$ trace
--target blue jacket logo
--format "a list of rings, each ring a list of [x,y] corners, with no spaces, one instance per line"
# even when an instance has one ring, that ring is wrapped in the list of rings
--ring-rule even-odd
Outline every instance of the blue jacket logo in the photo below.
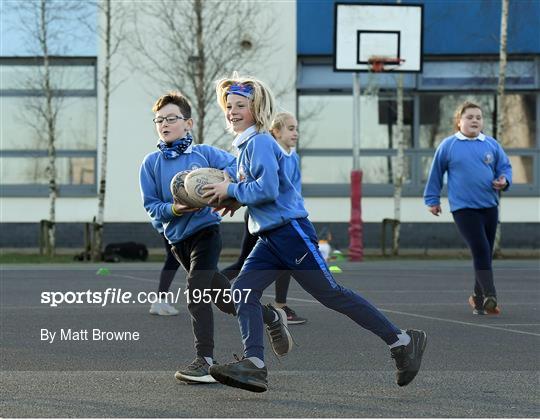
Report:
[[[484,163],[488,164],[488,165],[492,163],[494,159],[492,153],[489,152],[484,155]]]

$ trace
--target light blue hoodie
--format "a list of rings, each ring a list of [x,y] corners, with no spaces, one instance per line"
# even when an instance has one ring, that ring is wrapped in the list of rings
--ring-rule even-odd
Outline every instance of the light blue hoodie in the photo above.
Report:
[[[285,157],[285,172],[293,185],[301,195],[302,186],[301,188],[301,180],[300,161],[299,156],[293,148],[290,152],[286,152],[280,144],[278,143]]]
[[[498,203],[498,192],[492,187],[492,181],[498,179],[501,175],[505,175],[509,187],[512,182],[512,170],[510,162],[506,154],[500,145],[494,138],[487,136],[482,133],[475,139],[469,139],[459,132],[442,141],[435,153],[424,193],[424,201],[427,206],[439,205],[444,173],[446,172],[448,177],[448,198],[451,212],[465,208],[479,209],[495,207]]]
[[[155,227],[158,223],[162,224],[165,236],[171,244],[175,244],[192,235],[205,227],[220,223],[221,217],[208,207],[192,213],[187,213],[181,216],[175,216],[172,211],[173,199],[170,189],[170,183],[172,179],[178,172],[206,167],[210,167],[225,170],[234,179],[236,175],[236,160],[234,156],[226,152],[208,145],[191,145],[186,151],[176,158],[172,159],[165,159],[161,151],[152,152],[145,157],[140,169],[140,187],[144,206]]]
[[[269,133],[257,133],[253,127],[250,128],[237,137],[233,143],[239,150],[237,178],[239,182],[230,184],[228,188],[228,195],[233,197],[241,203],[247,205],[250,217],[248,227],[251,234],[257,234],[283,225],[294,219],[307,217],[308,213],[304,207],[303,198],[289,177],[287,167],[292,162],[284,154],[282,149]]]

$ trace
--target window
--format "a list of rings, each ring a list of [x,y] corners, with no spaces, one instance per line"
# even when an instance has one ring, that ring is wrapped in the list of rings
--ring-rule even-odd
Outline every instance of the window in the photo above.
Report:
[[[538,156],[536,116],[537,110],[537,95],[530,93],[518,93],[512,92],[505,95],[504,104],[506,115],[503,122],[504,129],[500,135],[496,134],[497,118],[497,112],[496,95],[483,93],[461,94],[433,94],[425,93],[420,96],[420,108],[419,147],[425,150],[421,159],[421,182],[426,181],[431,163],[433,151],[440,143],[444,139],[456,131],[454,127],[454,113],[459,104],[466,100],[476,103],[482,108],[484,119],[484,133],[497,138],[509,156],[513,169],[513,180],[514,184],[533,187],[535,183],[534,176],[534,158]]]
[[[405,76],[404,108],[405,152],[403,196],[422,196],[434,152],[442,140],[454,133],[454,113],[459,104],[467,99],[481,106],[484,116],[484,132],[498,140],[508,155],[513,167],[513,187],[506,195],[523,196],[538,195],[540,182],[540,129],[537,122],[540,117],[540,93],[538,89],[538,60],[509,62],[506,91],[503,104],[498,104],[496,92],[497,68],[494,61],[464,62],[439,61],[427,63],[422,74]],[[303,190],[306,196],[349,196],[350,172],[352,168],[352,134],[353,118],[352,79],[349,74],[332,73],[332,63],[313,62],[301,58],[298,88],[298,107],[300,134],[298,151],[302,162]],[[363,191],[366,196],[391,196],[393,192],[393,180],[397,164],[395,79],[392,74],[375,75],[361,74],[360,129],[360,166],[363,172]],[[502,133],[497,133],[497,116],[502,106],[505,111]]]
[[[47,156],[48,142],[46,135],[45,120],[39,116],[46,108],[45,98],[41,85],[43,68],[42,59],[26,57],[2,57],[0,61],[0,75],[2,79],[2,87],[0,91],[0,104],[2,111],[1,140],[0,147],[2,196],[46,196],[48,192],[48,170],[49,160]],[[96,58],[51,58],[51,80],[54,94],[52,103],[53,111],[57,113],[55,132],[56,163],[57,181],[60,196],[96,195],[97,115]]]

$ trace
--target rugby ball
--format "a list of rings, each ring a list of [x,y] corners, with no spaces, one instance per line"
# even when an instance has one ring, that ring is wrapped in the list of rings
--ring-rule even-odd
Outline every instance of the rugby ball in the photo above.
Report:
[[[199,201],[196,201],[190,198],[185,188],[185,177],[192,171],[186,170],[177,173],[172,179],[170,185],[170,190],[174,200],[176,204],[177,203],[185,205],[191,208],[200,208],[206,206],[200,204]]]
[[[185,178],[184,185],[190,199],[196,202],[201,206],[208,206],[212,197],[203,198],[202,196],[208,192],[203,189],[205,185],[223,182],[225,178],[222,170],[211,168],[202,168],[191,171]]]

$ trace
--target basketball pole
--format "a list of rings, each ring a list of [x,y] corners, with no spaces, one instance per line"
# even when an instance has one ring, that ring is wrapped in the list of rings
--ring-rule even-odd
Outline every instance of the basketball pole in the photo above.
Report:
[[[353,72],[353,160],[353,168],[351,172],[351,216],[349,228],[349,239],[350,243],[349,250],[349,260],[358,262],[363,260],[363,228],[361,202],[362,194],[362,178],[363,174],[360,168],[360,76],[359,72]]]

